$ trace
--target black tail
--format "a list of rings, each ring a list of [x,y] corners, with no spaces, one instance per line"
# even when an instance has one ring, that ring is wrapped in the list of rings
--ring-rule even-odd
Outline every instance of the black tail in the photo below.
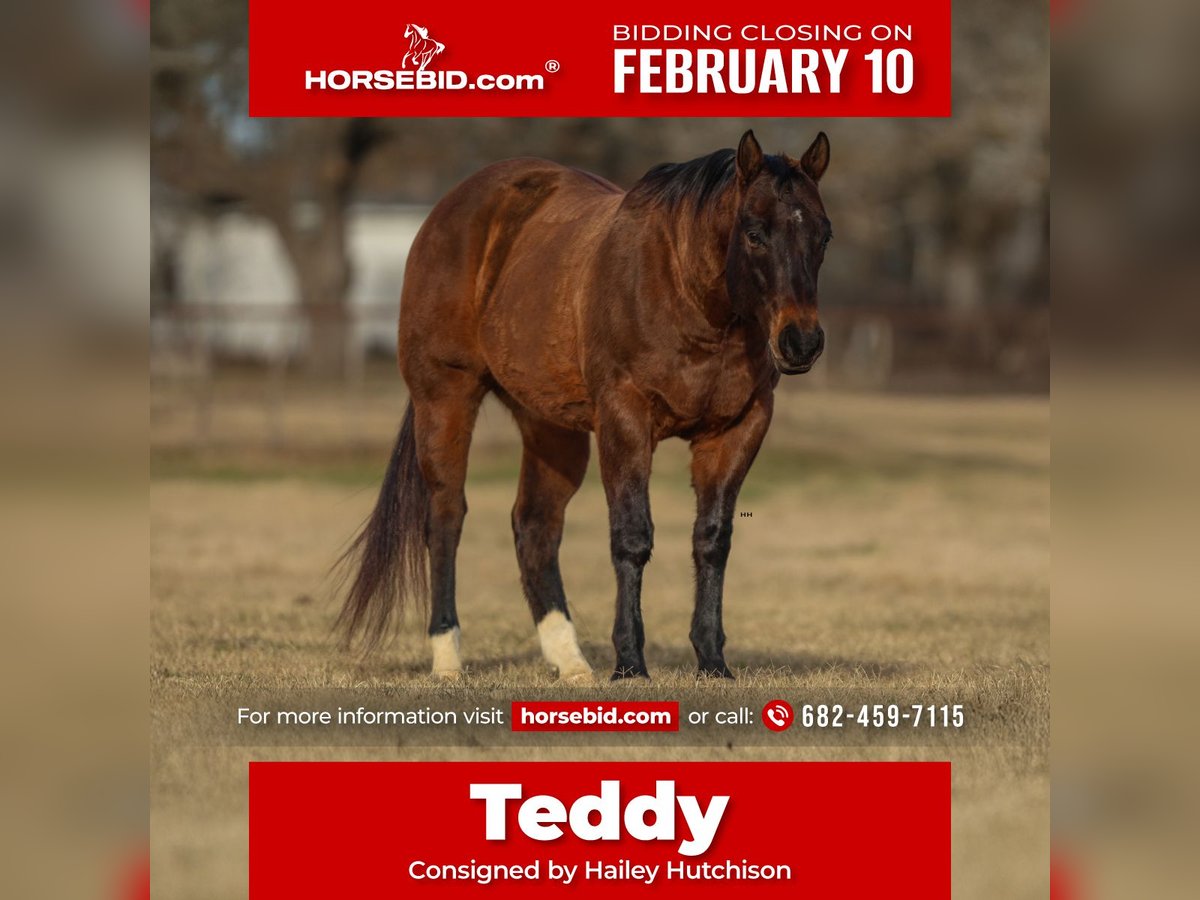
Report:
[[[402,610],[406,602],[414,598],[423,603],[427,596],[428,577],[425,535],[429,498],[428,488],[417,463],[413,407],[409,402],[374,510],[360,532],[338,562],[339,567],[357,562],[357,570],[335,626],[344,636],[347,646],[361,633],[363,649],[368,652],[376,648],[388,634],[393,614]]]

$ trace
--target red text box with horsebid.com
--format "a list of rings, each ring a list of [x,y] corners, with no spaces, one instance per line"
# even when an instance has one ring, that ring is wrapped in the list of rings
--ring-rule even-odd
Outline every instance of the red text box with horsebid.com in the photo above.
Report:
[[[249,764],[250,900],[313,898],[536,897],[554,896],[688,898],[914,898],[946,900],[950,897],[950,763],[878,763],[584,763],[258,762]]]
[[[659,702],[637,701],[513,701],[511,705],[511,729],[516,732],[557,731],[580,732],[677,732],[679,728],[679,705],[677,701]]]
[[[568,5],[537,0],[520,4],[462,5],[365,0],[331,3],[308,0],[250,0],[249,105],[251,116],[628,116],[943,117],[951,114],[951,0],[850,0],[820,4],[763,3],[742,5],[704,0],[647,4],[630,0]]]

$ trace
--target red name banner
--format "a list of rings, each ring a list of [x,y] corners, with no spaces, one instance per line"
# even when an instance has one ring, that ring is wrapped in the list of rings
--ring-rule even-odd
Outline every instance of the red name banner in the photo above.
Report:
[[[782,3],[739,6],[706,0],[649,4],[627,0],[570,6],[536,0],[515,7],[496,4],[465,9],[445,4],[406,4],[388,0],[348,0],[335,4],[305,0],[251,0],[249,55],[250,112],[251,116],[888,116],[949,116],[951,111],[950,0],[854,0],[806,7]]]
[[[732,896],[949,900],[950,894],[950,763],[297,763],[253,762],[249,764],[250,900],[349,897],[571,897],[728,898]]]

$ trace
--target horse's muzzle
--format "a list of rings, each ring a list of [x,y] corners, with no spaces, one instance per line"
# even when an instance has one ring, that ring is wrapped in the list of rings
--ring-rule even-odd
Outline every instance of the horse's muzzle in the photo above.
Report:
[[[772,360],[778,370],[783,374],[802,374],[808,372],[822,353],[825,343],[824,331],[819,325],[808,331],[802,330],[794,324],[789,324],[781,331],[776,339],[769,344]]]

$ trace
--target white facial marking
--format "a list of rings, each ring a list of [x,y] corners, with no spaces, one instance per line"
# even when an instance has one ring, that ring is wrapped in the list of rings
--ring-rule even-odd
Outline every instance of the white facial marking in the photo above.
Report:
[[[445,678],[455,678],[461,673],[461,661],[459,652],[460,640],[460,629],[456,627],[449,631],[431,636],[430,640],[433,657],[432,671],[435,676]]]
[[[560,611],[554,610],[545,615],[537,626],[538,633],[543,653],[548,662],[557,668],[561,679],[584,678],[591,675],[591,669],[579,648],[573,623]]]
[[[793,211],[792,216],[797,223],[803,223],[803,213],[801,209],[797,209]]]

